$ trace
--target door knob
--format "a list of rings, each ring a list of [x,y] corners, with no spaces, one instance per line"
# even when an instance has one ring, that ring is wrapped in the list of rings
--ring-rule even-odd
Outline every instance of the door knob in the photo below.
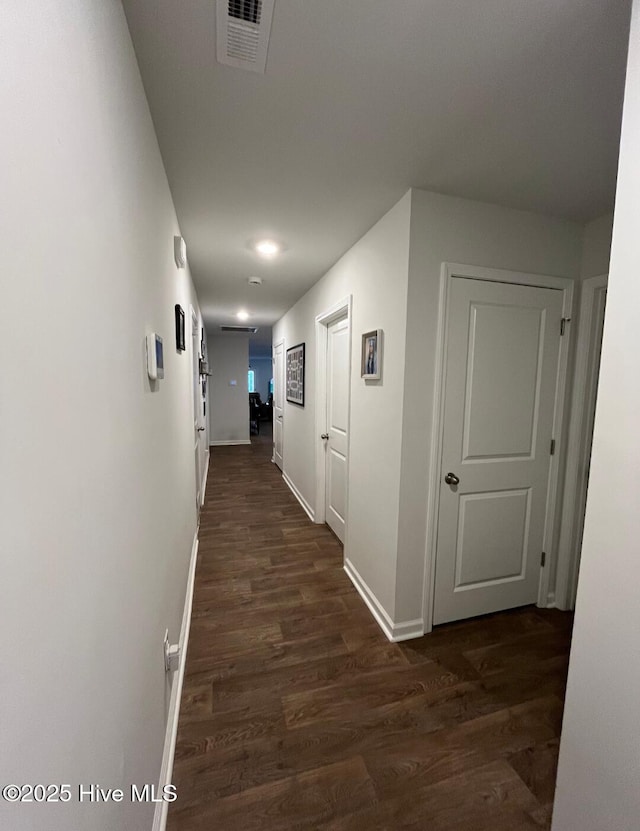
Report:
[[[327,440],[329,439],[329,435],[328,433],[324,433],[320,436],[322,440]]]
[[[450,472],[446,474],[445,478],[445,482],[450,485],[458,485],[460,481],[460,480],[454,473]]]

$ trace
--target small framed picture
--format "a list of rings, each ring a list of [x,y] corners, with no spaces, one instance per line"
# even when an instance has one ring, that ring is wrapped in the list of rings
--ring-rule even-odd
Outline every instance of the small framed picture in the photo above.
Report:
[[[361,376],[366,380],[379,380],[381,376],[382,350],[382,330],[378,329],[366,333],[362,335],[362,349]]]
[[[176,345],[177,351],[184,351],[186,347],[185,344],[185,315],[184,311],[180,305],[176,303],[175,308]]]
[[[286,350],[286,400],[291,403],[304,407],[305,364],[305,342],[290,348]]]

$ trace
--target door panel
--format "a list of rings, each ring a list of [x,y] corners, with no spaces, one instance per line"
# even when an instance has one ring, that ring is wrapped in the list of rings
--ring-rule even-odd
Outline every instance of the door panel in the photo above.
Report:
[[[273,460],[278,467],[283,471],[283,427],[284,405],[284,342],[280,342],[275,346],[273,354],[274,368],[273,421]]]
[[[327,353],[327,433],[329,437],[326,443],[326,522],[339,539],[344,543],[346,516],[347,467],[349,382],[349,321],[345,318],[328,326]]]
[[[445,367],[444,424],[434,612],[434,624],[537,602],[548,484],[563,294],[558,290],[453,277],[450,288]],[[459,484],[449,484],[443,479],[449,471],[459,478]]]
[[[539,393],[540,377],[541,328],[544,324],[544,310],[501,306],[492,306],[471,302],[471,312],[464,431],[464,459],[489,459],[497,457],[531,456],[535,433],[533,421],[537,411],[536,402]],[[509,382],[510,407],[495,407],[504,391],[505,378]]]
[[[484,584],[496,585],[501,582],[521,579],[526,571],[528,522],[530,514],[530,489],[464,495],[460,497],[456,558],[455,590],[476,588]],[[500,534],[496,536],[496,529],[500,529]]]

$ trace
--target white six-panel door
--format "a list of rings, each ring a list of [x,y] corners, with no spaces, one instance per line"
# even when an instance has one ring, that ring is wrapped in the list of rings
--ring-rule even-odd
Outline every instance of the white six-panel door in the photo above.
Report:
[[[434,620],[436,624],[537,602],[548,485],[563,296],[560,290],[455,277],[451,280],[445,364],[444,417],[435,581]]]
[[[273,419],[273,460],[278,467],[283,471],[283,436],[284,404],[284,343],[282,341],[275,345],[273,352],[274,372]]]
[[[326,459],[326,522],[340,540],[344,544],[346,512],[349,393],[349,320],[345,318],[330,324],[327,328],[327,421],[325,445]]]

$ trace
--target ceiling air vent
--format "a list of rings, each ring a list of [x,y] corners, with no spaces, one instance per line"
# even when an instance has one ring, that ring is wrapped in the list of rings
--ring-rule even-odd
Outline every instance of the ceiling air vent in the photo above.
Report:
[[[258,331],[258,327],[248,326],[220,325],[221,331],[228,332],[245,333],[254,334]]]
[[[270,32],[275,0],[217,0],[216,24],[217,28],[217,59],[220,63],[261,73],[265,72]]]

